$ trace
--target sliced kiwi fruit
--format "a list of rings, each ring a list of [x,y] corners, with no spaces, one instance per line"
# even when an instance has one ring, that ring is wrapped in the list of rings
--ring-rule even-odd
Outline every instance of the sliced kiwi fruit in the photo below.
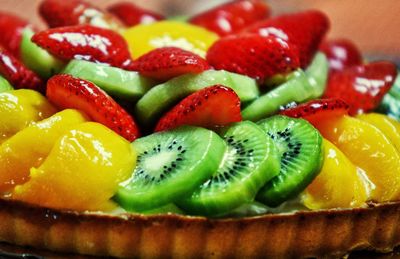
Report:
[[[58,59],[50,54],[45,50],[41,48],[31,41],[31,39],[34,33],[31,28],[27,27],[22,33],[22,39],[20,49],[21,54],[21,58],[24,64],[29,68],[35,72],[41,77],[45,79],[49,78],[55,74],[61,71],[64,66],[64,62]]]
[[[152,87],[156,84],[154,80],[145,77],[134,71],[127,71],[119,68],[87,61],[79,60],[71,60],[63,71],[63,73],[70,74],[76,77],[84,79],[92,82],[101,88],[109,94],[120,99],[135,102],[141,97]]]
[[[246,76],[241,75],[221,70],[219,71],[209,70],[198,74],[186,74],[172,79],[162,84],[156,86],[149,90],[137,103],[135,109],[136,118],[144,125],[148,127],[152,126],[159,117],[179,101],[192,93],[209,86],[220,84],[232,88],[238,95],[242,103],[245,103],[254,100],[259,94],[258,86],[255,80]]]
[[[399,99],[395,97],[390,93],[387,93],[384,97],[382,101],[377,109],[377,112],[385,114],[397,120],[400,120],[400,97]]]
[[[258,193],[256,199],[261,202],[269,206],[275,207],[297,195],[306,188],[317,175],[319,173],[323,158],[322,149],[322,137],[318,131],[309,123],[305,120],[291,118],[284,116],[277,115],[258,122],[258,125],[264,130],[265,134],[269,135],[275,143],[281,158],[281,166],[280,173],[265,185]]]
[[[136,140],[132,144],[138,155],[136,168],[135,168],[131,178],[121,184],[114,198],[124,209],[131,211],[147,211],[173,202],[181,197],[187,196],[191,193],[217,170],[226,150],[226,145],[222,138],[212,131],[198,127],[184,126],[174,130],[157,133]]]
[[[13,90],[13,88],[9,82],[7,81],[9,80],[7,80],[1,76],[0,77],[0,93],[3,92],[11,90]]]
[[[256,194],[263,185],[278,174],[280,170],[280,160],[274,143],[271,138],[264,133],[255,123],[248,121],[237,123],[222,130],[221,135],[227,144],[227,150],[221,164],[216,172],[200,186],[188,197],[177,202],[178,206],[188,213],[198,215],[217,216],[228,212],[238,207],[243,204],[253,201]]]
[[[321,97],[325,91],[327,83],[328,76],[329,70],[329,65],[328,60],[325,55],[321,52],[318,52],[311,63],[305,71],[312,89],[311,95],[309,99],[315,99]]]

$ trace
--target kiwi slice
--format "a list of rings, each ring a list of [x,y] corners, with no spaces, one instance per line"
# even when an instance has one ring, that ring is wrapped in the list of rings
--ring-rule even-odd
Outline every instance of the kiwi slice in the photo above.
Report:
[[[225,153],[226,145],[222,138],[212,131],[197,127],[185,126],[174,130],[153,134],[143,138],[138,139],[132,144],[138,155],[136,167],[131,178],[120,185],[120,187],[114,199],[126,210],[137,211],[147,211],[171,203],[181,197],[189,195],[197,187],[212,175],[217,169]]]
[[[232,88],[238,95],[242,103],[245,103],[255,99],[259,94],[258,86],[255,80],[246,76],[241,75],[221,70],[219,71],[210,70],[197,74],[186,74],[172,79],[162,84],[156,86],[149,90],[137,103],[135,109],[136,118],[144,125],[150,128],[160,116],[179,101],[192,93],[209,86],[220,84]]]
[[[321,52],[318,52],[315,56],[312,62],[308,67],[305,72],[308,78],[310,84],[312,88],[311,95],[308,99],[315,99],[321,97],[325,91],[327,83],[328,76],[329,70],[329,65],[328,60],[325,55]]]
[[[390,93],[387,93],[384,97],[382,101],[377,109],[377,112],[385,114],[397,120],[400,120],[400,97],[399,99],[395,97]]]
[[[32,37],[34,33],[31,28],[27,27],[22,33],[22,39],[20,49],[21,54],[21,58],[24,64],[29,68],[35,72],[41,77],[45,79],[49,78],[55,74],[61,71],[65,64],[60,60],[50,54],[45,50],[41,48],[31,41],[31,37]]]
[[[278,174],[280,170],[280,159],[274,143],[270,137],[264,133],[262,129],[253,122],[246,121],[244,122],[236,123],[229,127],[223,129],[221,135],[227,144],[227,150],[219,167],[212,176],[201,185],[188,197],[177,202],[178,206],[189,213],[199,215],[216,216],[230,211],[245,203],[253,201],[256,194],[263,185]]]
[[[155,85],[155,81],[145,77],[134,71],[128,71],[118,68],[92,62],[80,60],[73,60],[68,63],[63,72],[63,73],[70,74],[76,77],[84,79],[92,82],[101,88],[109,94],[120,99],[135,102],[146,93],[149,89]]]
[[[278,115],[263,120],[258,123],[267,135],[271,137],[275,143],[281,158],[281,166],[280,173],[264,186],[257,195],[256,199],[266,205],[275,207],[287,200],[296,196],[307,187],[316,176],[319,173],[323,158],[322,149],[322,137],[318,131],[309,123],[305,120],[301,119],[296,119]]]
[[[13,90],[13,88],[9,82],[7,81],[9,80],[7,80],[1,76],[0,77],[0,93],[3,92],[11,90]]]

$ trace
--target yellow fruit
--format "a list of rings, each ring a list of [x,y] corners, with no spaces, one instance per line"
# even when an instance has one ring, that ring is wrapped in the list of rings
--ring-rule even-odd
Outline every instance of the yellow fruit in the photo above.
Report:
[[[400,199],[400,156],[398,151],[385,135],[377,128],[373,125],[359,119],[346,116],[321,122],[317,127],[323,136],[337,146],[349,159],[354,165],[360,168],[364,171],[375,187],[371,192],[371,199],[379,202]]]
[[[345,155],[335,146],[330,142],[324,139],[324,162],[320,173],[306,189],[303,194],[302,199],[304,204],[307,208],[315,210],[318,209],[343,208],[359,207],[363,205],[368,198],[368,185],[363,180],[357,169]]]
[[[85,122],[86,120],[83,114],[76,110],[65,110],[26,128],[20,131],[5,141],[0,147],[0,192],[4,193],[10,191],[15,185],[24,183],[28,180],[31,167],[38,167],[48,155],[54,144],[61,135],[67,131],[69,127]]]
[[[126,180],[130,177],[135,165],[136,154],[129,142],[101,124],[92,122],[88,122],[79,125],[70,130],[59,139],[44,162],[40,167],[31,169],[30,180],[26,183],[15,188],[13,198],[47,207],[80,211],[89,210],[101,210],[110,209],[110,199],[117,190],[119,183]]]
[[[203,57],[204,57],[208,48],[218,39],[218,35],[201,27],[182,22],[174,21],[163,21],[150,24],[134,26],[126,30],[123,34],[124,38],[127,40],[131,53],[135,59],[146,53],[156,48],[171,46],[178,47],[195,53]]]
[[[25,89],[9,91],[0,93],[0,144],[5,140],[19,131],[35,122],[42,120],[50,116],[56,112],[56,109],[50,104],[46,98],[36,91]]]

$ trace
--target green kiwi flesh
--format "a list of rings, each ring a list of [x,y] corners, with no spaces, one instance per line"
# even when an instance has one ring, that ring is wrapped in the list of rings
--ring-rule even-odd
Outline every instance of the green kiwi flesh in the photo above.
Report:
[[[311,96],[307,99],[313,99],[320,98],[323,94],[324,93],[326,88],[329,70],[329,65],[328,60],[324,54],[320,52],[318,52],[315,56],[312,62],[305,71],[312,89]]]
[[[281,165],[280,173],[265,185],[258,193],[256,199],[261,202],[269,206],[275,207],[288,200],[294,197],[304,190],[318,174],[323,161],[322,148],[322,137],[318,131],[309,123],[305,120],[301,119],[296,119],[278,115],[263,120],[257,123],[264,131],[268,135],[272,138],[276,145],[281,158]]]
[[[162,84],[156,86],[149,90],[137,103],[135,109],[135,113],[136,117],[141,124],[150,128],[160,116],[179,101],[189,95],[208,86],[219,84],[232,88],[238,95],[242,103],[245,103],[254,100],[259,94],[258,86],[254,79],[241,75],[221,70],[219,71],[210,70],[197,74],[186,74],[172,79]]]
[[[385,114],[397,120],[400,120],[400,71],[398,71],[398,74],[394,83],[392,87],[388,93],[386,93],[382,101],[378,107],[376,111]]]
[[[136,140],[132,144],[138,155],[136,167],[131,178],[121,184],[114,198],[116,202],[129,211],[147,211],[155,208],[159,208],[191,193],[217,170],[226,150],[226,143],[215,132],[199,127],[184,126],[173,130],[153,134]]]
[[[228,212],[236,208],[245,203],[248,203],[254,200],[256,194],[263,185],[278,174],[280,170],[280,159],[274,143],[271,138],[267,135],[255,123],[248,121],[233,124],[223,129],[221,135],[227,144],[227,150],[221,163],[217,171],[201,185],[188,197],[177,202],[178,206],[188,213],[198,215],[217,216]]]
[[[146,93],[149,89],[155,85],[155,81],[145,77],[134,71],[128,71],[118,68],[92,62],[80,60],[73,60],[68,63],[63,72],[63,73],[70,74],[76,77],[84,79],[92,82],[109,94],[114,97],[132,102],[136,101]]]
[[[1,76],[0,77],[0,93],[3,92],[11,90],[13,90],[13,88],[9,82],[7,81],[9,80],[7,80]]]

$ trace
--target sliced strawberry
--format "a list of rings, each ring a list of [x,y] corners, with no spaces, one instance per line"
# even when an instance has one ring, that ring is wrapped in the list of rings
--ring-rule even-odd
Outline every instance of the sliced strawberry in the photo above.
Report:
[[[302,118],[308,121],[313,125],[317,125],[319,121],[329,119],[347,114],[349,110],[349,105],[341,99],[322,99],[318,100],[312,100],[306,103],[293,107],[286,109],[281,111],[279,114],[294,118]]]
[[[0,75],[4,76],[10,83],[14,87],[18,89],[23,88],[31,89],[45,93],[45,83],[41,80],[39,76],[29,69],[21,62],[16,58],[8,51],[0,47]]]
[[[210,68],[210,67],[206,60],[191,52],[175,47],[164,47],[162,48],[158,48],[142,56],[132,64],[134,65],[130,69],[137,71],[146,76],[156,79],[165,81],[177,76],[188,73],[199,73]]]
[[[336,39],[334,40],[329,40],[325,41],[321,44],[320,49],[328,58],[329,62],[330,71],[341,71],[346,68],[355,65],[362,65],[362,56],[360,52],[353,42],[349,40],[345,39]]]
[[[330,26],[329,21],[326,15],[319,11],[311,10],[302,12],[293,14],[289,14],[276,17],[255,23],[255,24],[245,29],[245,32],[256,32],[263,36],[274,35],[298,46],[300,57],[300,63],[302,68],[306,68],[317,51],[319,46]]]
[[[119,2],[112,5],[107,8],[108,11],[113,14],[117,17],[127,26],[132,26],[140,24],[148,24],[157,21],[166,19],[163,15],[162,15],[152,11],[141,8],[131,2]]]
[[[235,122],[241,121],[242,119],[240,111],[240,100],[236,93],[231,89],[221,85],[214,85],[200,90],[188,96],[163,116],[159,121],[154,131],[162,131],[171,129],[183,125],[191,125],[209,128],[213,128],[226,125]]]
[[[237,32],[259,20],[266,19],[270,13],[270,9],[266,2],[261,0],[240,0],[236,1],[233,1],[216,7],[210,10],[208,10],[193,17],[189,21],[190,23],[207,28],[208,29],[215,32],[221,36],[225,36]]]
[[[47,96],[50,101],[61,109],[73,108],[78,109],[84,112],[92,119],[108,127],[131,142],[140,136],[139,130],[133,118],[124,109],[102,90],[91,82],[68,75],[64,74],[59,74],[49,79],[47,85]]]
[[[349,113],[353,115],[359,113],[371,111],[379,105],[383,97],[391,88],[395,80],[397,73],[396,65],[390,62],[381,61],[383,62],[375,62],[368,64],[350,67],[343,70],[343,71],[332,73],[328,82],[326,91],[324,95],[327,98],[341,98],[350,105]]]
[[[227,36],[215,42],[207,52],[207,62],[216,69],[221,69],[246,75],[255,78],[262,82],[267,78],[277,74],[285,74],[294,70],[299,67],[298,50],[295,46],[283,40],[273,36],[264,37],[257,34],[246,34],[242,35],[237,35]]]
[[[119,34],[111,30],[92,26],[90,25],[77,25],[50,29],[37,33],[32,37],[32,41],[49,52],[53,55],[63,60],[80,59],[109,64],[112,66],[120,67],[124,67],[127,63],[131,62],[131,59],[127,44],[123,37]]]
[[[11,54],[18,58],[19,58],[20,54],[20,45],[22,38],[22,32],[25,27],[29,25],[28,21],[25,20],[15,15],[8,13],[0,11],[0,33],[1,35],[0,40],[0,44],[6,49],[11,52]]]

